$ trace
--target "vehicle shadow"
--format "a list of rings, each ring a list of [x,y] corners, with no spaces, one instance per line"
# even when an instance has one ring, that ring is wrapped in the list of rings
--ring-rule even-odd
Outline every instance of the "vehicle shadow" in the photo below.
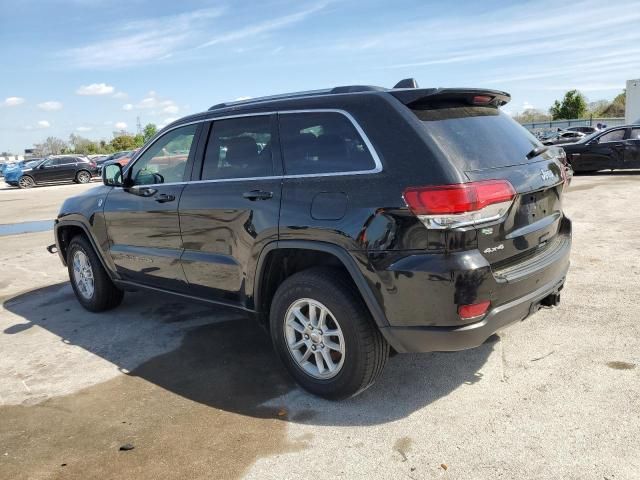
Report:
[[[168,298],[164,295],[146,292],[128,293],[120,307],[109,313],[92,314],[83,310],[76,301],[71,287],[65,282],[19,294],[4,301],[4,308],[27,321],[9,326],[0,334],[14,335],[36,326],[47,330],[60,338],[62,342],[80,347],[115,364],[126,374],[144,379],[185,398],[218,409],[258,418],[272,418],[314,425],[370,425],[386,423],[405,417],[453,391],[462,385],[481,381],[482,376],[479,372],[499,339],[496,335],[479,348],[462,352],[396,355],[390,358],[384,373],[375,385],[357,397],[338,403],[323,400],[308,394],[296,386],[281,365],[272,348],[268,333],[245,315],[234,310]],[[166,351],[171,339],[177,339],[178,348]]]
[[[593,176],[631,176],[640,175],[640,169],[635,169],[631,170],[601,170],[593,172],[582,172],[578,171],[574,172],[574,176],[588,177]]]

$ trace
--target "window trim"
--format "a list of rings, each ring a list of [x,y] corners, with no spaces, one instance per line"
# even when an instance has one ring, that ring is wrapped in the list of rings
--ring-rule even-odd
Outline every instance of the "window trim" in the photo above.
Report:
[[[370,140],[360,125],[350,113],[342,109],[321,108],[317,109],[278,110],[265,112],[256,112],[240,114],[217,116],[211,116],[201,119],[176,125],[170,128],[152,142],[139,151],[135,159],[128,164],[123,174],[127,175],[131,169],[151,146],[167,134],[176,129],[195,124],[231,119],[256,116],[264,116],[309,113],[339,113],[346,117],[352,124],[362,139],[374,161],[374,168],[368,170],[350,171],[342,171],[311,174],[279,175],[256,177],[243,177],[227,179],[195,180],[189,180],[181,182],[165,183],[145,185],[146,186],[179,185],[197,183],[212,183],[285,179],[328,177],[372,174],[376,174],[383,171],[381,159]]]

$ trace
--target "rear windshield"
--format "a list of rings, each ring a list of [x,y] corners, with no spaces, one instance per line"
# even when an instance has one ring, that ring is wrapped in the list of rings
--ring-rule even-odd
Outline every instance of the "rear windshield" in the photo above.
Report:
[[[527,155],[533,149],[542,145],[537,139],[508,115],[497,108],[474,106],[447,106],[447,107],[413,110],[414,114],[421,120],[427,133],[449,158],[456,162],[464,170],[469,171],[528,163]]]

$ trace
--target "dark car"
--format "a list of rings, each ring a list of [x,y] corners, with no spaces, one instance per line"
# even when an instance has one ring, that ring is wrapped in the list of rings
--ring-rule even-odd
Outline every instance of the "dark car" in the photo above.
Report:
[[[586,136],[584,133],[576,131],[570,131],[564,130],[546,137],[541,141],[545,145],[556,145],[576,142]]]
[[[24,168],[14,170],[5,173],[5,183],[22,188],[30,188],[39,184],[54,183],[70,181],[78,183],[89,183],[93,176],[97,174],[97,168],[95,163],[82,156],[64,155],[50,157]]]
[[[563,145],[568,161],[575,172],[592,172],[604,169],[631,169],[640,168],[640,125],[628,125],[610,128],[593,134],[573,144]]]
[[[542,307],[557,306],[569,264],[572,225],[561,209],[567,173],[553,150],[545,147],[499,108],[511,99],[505,92],[475,89],[419,89],[413,81],[403,81],[395,88],[352,86],[216,105],[208,111],[180,119],[160,131],[125,168],[114,163],[103,170],[103,185],[64,202],[55,224],[55,247],[67,268],[76,297],[86,309],[96,312],[118,306],[126,289],[147,288],[248,311],[269,329],[275,349],[293,378],[314,394],[335,399],[357,394],[372,384],[382,371],[390,351],[403,352],[453,351],[476,347],[504,326],[524,319]]]
[[[106,163],[107,164],[115,163],[117,159],[131,155],[132,151],[120,151],[107,156],[96,162],[97,163],[99,174]]]

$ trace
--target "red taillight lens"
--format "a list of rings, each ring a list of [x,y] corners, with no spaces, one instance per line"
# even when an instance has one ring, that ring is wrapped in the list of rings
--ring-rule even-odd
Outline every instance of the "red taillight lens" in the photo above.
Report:
[[[490,305],[490,301],[484,301],[479,303],[467,305],[462,305],[458,307],[458,313],[459,317],[463,319],[467,319],[477,317],[482,315],[487,312]]]
[[[515,197],[515,191],[507,180],[489,180],[469,183],[440,186],[420,187],[411,187],[405,190],[404,195],[405,200],[412,212],[417,215],[431,215],[454,214],[477,211],[489,205],[510,201]]]
[[[484,105],[488,104],[492,101],[494,97],[486,95],[477,95],[473,97],[473,103],[477,105]]]

